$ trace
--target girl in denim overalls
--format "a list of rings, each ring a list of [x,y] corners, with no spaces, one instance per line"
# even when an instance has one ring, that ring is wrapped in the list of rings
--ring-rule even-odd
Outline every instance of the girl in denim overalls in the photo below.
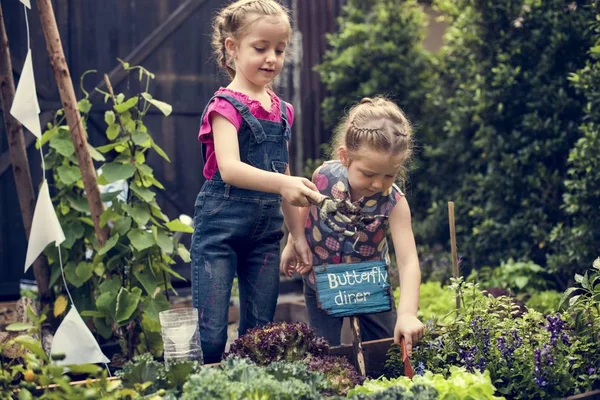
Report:
[[[348,200],[361,209],[363,215],[377,218],[363,229],[355,232],[354,236],[348,237],[331,228],[322,218],[316,205],[301,210],[302,219],[305,223],[305,232],[299,236],[290,236],[282,257],[281,267],[283,272],[290,276],[294,271],[304,274],[304,292],[310,324],[319,336],[323,336],[333,345],[339,345],[343,318],[330,316],[319,308],[312,265],[351,263],[379,260],[389,260],[386,230],[388,226],[393,239],[400,280],[401,294],[397,313],[394,306],[390,312],[359,315],[362,340],[372,340],[394,336],[396,344],[405,337],[408,353],[412,348],[412,344],[422,338],[424,327],[417,317],[420,280],[420,270],[412,228],[409,206],[404,195],[394,183],[411,154],[412,132],[410,124],[400,109],[391,101],[380,97],[373,99],[366,98],[351,109],[347,117],[339,126],[333,148],[338,159],[326,162],[313,173],[313,181],[322,194],[334,199]],[[332,222],[340,228],[346,228],[345,223],[333,218]],[[310,248],[310,255],[306,256],[303,252],[306,247]],[[307,258],[311,259],[309,264],[302,262]]]
[[[240,298],[240,335],[252,327],[265,325],[273,319],[278,294],[279,280],[280,241],[283,236],[282,227],[284,219],[291,232],[302,232],[302,222],[295,206],[308,206],[310,199],[319,202],[320,196],[314,185],[308,179],[288,176],[288,145],[294,109],[278,98],[268,87],[282,69],[291,31],[288,13],[275,0],[241,0],[226,6],[214,19],[213,45],[219,65],[223,66],[233,79],[228,87],[219,89],[204,110],[199,136],[203,146],[205,182],[195,202],[194,231],[191,245],[193,304],[198,309],[200,334],[205,363],[219,362],[227,342],[228,308],[234,275],[238,275]]]

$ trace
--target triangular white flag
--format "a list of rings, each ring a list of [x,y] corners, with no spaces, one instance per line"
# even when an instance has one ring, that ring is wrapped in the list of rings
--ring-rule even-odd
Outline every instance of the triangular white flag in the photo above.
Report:
[[[60,245],[65,240],[65,236],[57,217],[50,197],[47,181],[44,180],[40,189],[34,214],[28,246],[25,264],[25,273],[31,265],[48,244],[55,242],[56,246]]]
[[[31,7],[30,0],[20,0],[21,2],[22,3],[30,9],[31,9]]]
[[[31,50],[29,48],[16,91],[13,103],[10,112],[15,118],[37,137],[41,138],[41,128],[39,118],[40,109],[36,93],[35,82],[32,61]]]
[[[53,339],[50,354],[64,354],[65,358],[61,361],[57,361],[57,365],[67,365],[93,363],[109,363],[110,361],[102,352],[95,338],[82,319],[74,305],[70,310],[58,328]]]

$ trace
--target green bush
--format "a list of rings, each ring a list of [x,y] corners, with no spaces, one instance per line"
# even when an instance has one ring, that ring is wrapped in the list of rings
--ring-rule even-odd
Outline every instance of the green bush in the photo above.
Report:
[[[551,271],[562,276],[571,276],[576,272],[581,272],[598,256],[598,243],[600,243],[600,208],[599,204],[600,194],[600,110],[600,23],[596,22],[593,29],[595,44],[590,50],[591,58],[582,69],[571,75],[570,79],[576,89],[585,96],[584,122],[580,127],[581,136],[571,150],[568,159],[567,181],[565,181],[566,191],[563,195],[563,208],[567,215],[566,221],[555,228],[552,237],[552,245],[553,253],[549,256],[548,264]],[[596,3],[596,16],[600,12]]]
[[[427,221],[417,232],[421,241],[447,240],[446,200],[455,200],[459,251],[466,269],[483,265],[496,265],[509,258],[532,261],[545,266],[551,230],[566,217],[561,206],[569,152],[582,135],[578,128],[583,115],[584,97],[578,94],[568,80],[569,74],[583,67],[587,50],[592,42],[588,23],[594,19],[594,12],[582,2],[516,0],[512,1],[482,0],[437,0],[437,4],[450,21],[439,63],[438,90],[433,94],[432,105],[443,116],[444,124],[439,141],[429,143],[423,159],[428,168],[419,175],[426,176],[431,198]]]
[[[372,0],[367,2],[360,0],[349,0],[345,6],[342,15],[337,21],[341,31],[326,36],[331,49],[325,53],[324,61],[317,69],[330,95],[323,101],[323,113],[325,122],[328,128],[333,128],[351,105],[366,96],[371,97],[378,94],[389,95],[406,113],[412,121],[420,121],[430,83],[431,55],[423,49],[422,42],[425,35],[426,16],[415,0]]]
[[[544,315],[548,315],[554,313],[558,310],[561,298],[562,297],[562,293],[552,290],[544,291],[534,294],[527,300],[525,304],[528,309],[533,309]]]

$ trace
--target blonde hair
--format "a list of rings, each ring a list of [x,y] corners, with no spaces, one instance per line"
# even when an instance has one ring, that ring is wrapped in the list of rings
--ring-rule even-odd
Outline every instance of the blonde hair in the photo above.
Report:
[[[391,155],[403,157],[403,165],[405,165],[412,155],[413,145],[413,132],[411,124],[401,109],[393,102],[382,96],[371,98],[365,97],[358,104],[354,105],[336,129],[333,141],[332,158],[339,158],[338,150],[341,146],[345,147],[350,158],[357,158],[361,149],[365,146],[372,150],[384,152]]]
[[[289,15],[289,11],[283,6],[275,0],[239,0],[230,4],[219,12],[214,18],[213,23],[212,45],[218,66],[224,69],[232,79],[235,77],[235,70],[232,66],[225,45],[225,40],[229,37],[239,41],[248,32],[251,25],[263,18],[282,18],[289,28],[290,35],[291,37],[291,27]]]

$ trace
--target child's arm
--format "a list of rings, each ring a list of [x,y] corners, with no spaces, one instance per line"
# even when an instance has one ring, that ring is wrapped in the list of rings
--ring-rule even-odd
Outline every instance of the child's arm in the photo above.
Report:
[[[288,240],[281,257],[281,263],[280,268],[282,272],[289,276],[295,271],[301,274],[305,274],[311,271],[312,265],[312,252],[306,240],[304,227],[310,208],[308,207],[295,207],[283,200],[282,209],[286,225],[289,231]],[[320,167],[313,172],[312,181],[314,183]],[[285,173],[290,174],[289,169]]]
[[[305,237],[304,227],[309,210],[309,207],[296,207],[284,200],[282,203],[282,211],[284,215],[284,219],[289,232],[288,241],[286,247],[290,248],[296,253],[296,260],[302,263],[296,265],[295,271],[302,274],[309,272],[312,265],[312,254]],[[290,262],[290,257],[282,257],[282,270],[289,276],[291,273],[289,265],[283,265]],[[313,184],[315,175],[317,171],[313,172]],[[289,167],[285,174],[290,174]]]
[[[410,209],[406,198],[402,197],[391,212],[389,219],[389,224],[394,245],[399,274],[400,286],[400,298],[397,311],[397,320],[394,332],[394,341],[399,344],[400,338],[404,336],[408,353],[412,354],[412,344],[417,342],[423,335],[424,327],[417,317],[421,275],[416,246],[412,230]]]
[[[222,178],[225,182],[237,187],[253,190],[280,194],[291,204],[298,206],[309,206],[309,198],[318,203],[321,197],[315,185],[306,178],[290,176],[273,172],[265,171],[245,163],[241,162],[239,152],[238,133],[234,125],[225,118],[219,114],[214,114],[211,118],[211,123],[218,167]]]

